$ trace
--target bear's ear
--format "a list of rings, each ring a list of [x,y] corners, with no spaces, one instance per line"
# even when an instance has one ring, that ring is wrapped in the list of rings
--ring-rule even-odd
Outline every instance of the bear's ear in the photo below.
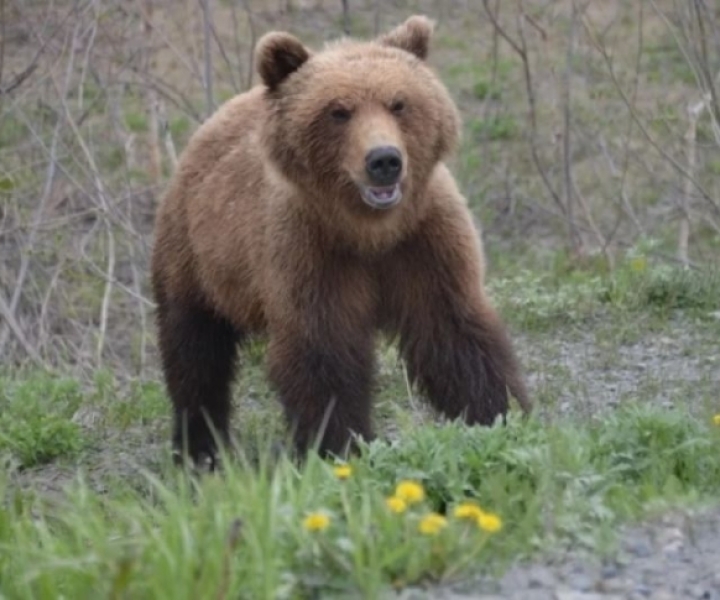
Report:
[[[264,83],[272,90],[276,89],[279,84],[304,64],[310,57],[311,53],[296,37],[284,32],[269,32],[259,39],[256,46],[256,68]]]
[[[411,53],[420,59],[425,60],[428,54],[430,41],[434,28],[434,22],[425,16],[419,15],[409,17],[404,23],[389,32],[381,36],[378,40],[379,43],[386,46],[396,47]]]

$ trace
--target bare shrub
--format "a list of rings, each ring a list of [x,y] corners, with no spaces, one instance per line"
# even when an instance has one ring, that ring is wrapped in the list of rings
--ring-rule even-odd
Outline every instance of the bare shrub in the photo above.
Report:
[[[656,0],[628,3],[617,0],[481,0],[406,0],[388,3],[371,0],[61,0],[51,3],[28,0],[0,0],[0,361],[4,364],[72,365],[89,373],[103,365],[131,377],[147,377],[155,366],[153,312],[146,278],[156,203],[189,135],[222,101],[254,84],[252,47],[259,36],[272,28],[291,29],[315,46],[346,31],[366,37],[418,11],[439,20],[433,60],[457,98],[467,125],[463,148],[453,166],[459,174],[470,203],[480,213],[489,245],[500,248],[566,248],[577,261],[598,254],[612,266],[618,253],[645,240],[656,240],[656,255],[694,268],[718,261],[720,232],[720,101],[717,90],[720,67],[720,13],[706,0]]]

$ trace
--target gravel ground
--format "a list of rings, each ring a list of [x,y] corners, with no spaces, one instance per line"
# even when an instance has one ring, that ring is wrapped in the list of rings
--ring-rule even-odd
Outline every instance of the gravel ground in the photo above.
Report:
[[[514,565],[499,581],[470,581],[461,585],[424,591],[411,590],[397,596],[403,600],[425,600],[431,598],[439,600],[642,600],[720,600],[720,508],[694,513],[672,513],[640,526],[628,527],[621,532],[621,543],[617,554],[604,562],[591,554],[570,549],[533,564]]]

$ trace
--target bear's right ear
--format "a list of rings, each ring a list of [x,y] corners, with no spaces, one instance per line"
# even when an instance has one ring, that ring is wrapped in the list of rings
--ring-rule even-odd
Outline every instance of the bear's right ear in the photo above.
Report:
[[[310,51],[296,38],[288,33],[280,32],[269,32],[261,37],[256,46],[256,68],[266,86],[272,90],[276,89],[279,84],[304,64],[310,57]]]
[[[378,42],[382,45],[394,47],[398,48],[415,55],[418,59],[426,60],[429,50],[430,42],[434,29],[434,22],[425,16],[419,15],[409,17],[404,23],[389,32],[379,37]]]

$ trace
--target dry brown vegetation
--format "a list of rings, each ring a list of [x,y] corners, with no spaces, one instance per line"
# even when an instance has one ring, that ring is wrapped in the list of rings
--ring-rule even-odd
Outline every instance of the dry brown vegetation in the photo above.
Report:
[[[511,257],[497,265],[537,261],[537,251],[566,251],[577,263],[600,262],[610,267],[626,249],[642,244],[662,259],[701,269],[720,257],[720,85],[720,8],[705,0],[393,0],[0,0],[0,361],[4,364],[71,365],[87,373],[103,365],[133,377],[146,375],[154,364],[153,305],[148,295],[147,264],[155,207],[179,152],[194,129],[220,102],[254,84],[252,48],[257,37],[270,29],[287,29],[314,46],[348,31],[357,36],[371,35],[418,11],[438,20],[433,60],[460,105],[466,124],[464,143],[454,165],[471,204],[482,220],[491,256]]]

